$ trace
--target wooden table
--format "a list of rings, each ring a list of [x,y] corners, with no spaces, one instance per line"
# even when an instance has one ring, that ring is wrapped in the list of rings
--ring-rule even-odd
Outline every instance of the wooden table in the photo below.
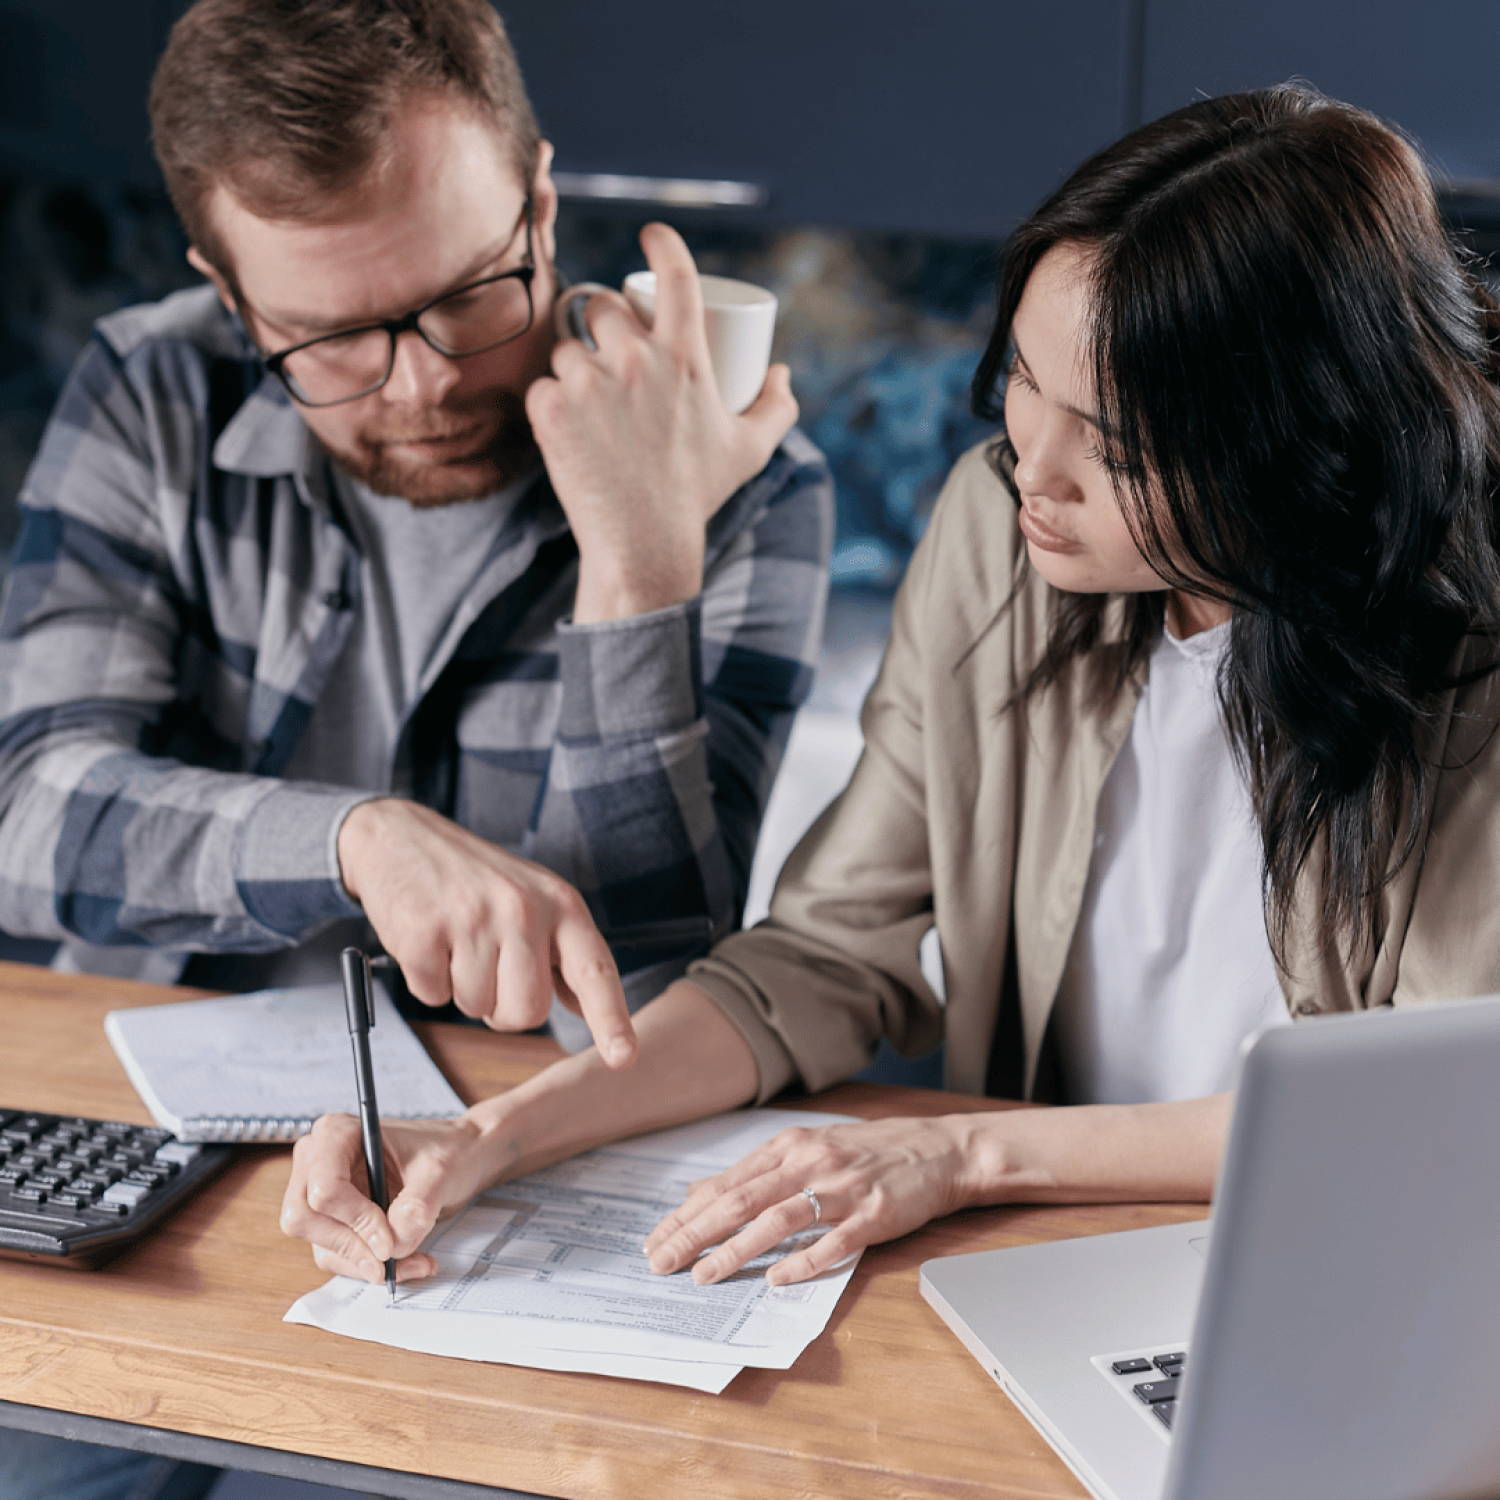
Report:
[[[324,1281],[305,1246],[281,1236],[276,1218],[290,1159],[286,1148],[253,1147],[144,1244],[93,1274],[0,1260],[0,1421],[397,1496],[473,1496],[514,1490],[560,1497],[692,1497],[696,1500],[762,1500],[766,1497],[1078,1497],[1077,1481],[918,1295],[918,1265],[933,1256],[1200,1217],[1203,1207],[1010,1208],[969,1212],[867,1252],[827,1329],[788,1371],[747,1369],[718,1397],[640,1382],[467,1362],[370,1345],[280,1320],[294,1298]],[[186,992],[0,964],[0,1104],[150,1123],[101,1030],[106,1010],[184,997]],[[460,1094],[471,1100],[514,1084],[557,1054],[551,1042],[429,1023],[418,1030]],[[1008,1106],[919,1090],[852,1083],[817,1098],[816,1106],[866,1116]]]

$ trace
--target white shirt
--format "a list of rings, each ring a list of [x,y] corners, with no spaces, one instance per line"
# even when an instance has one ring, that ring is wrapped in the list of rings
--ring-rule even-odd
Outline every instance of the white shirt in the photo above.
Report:
[[[1149,663],[1149,675],[1126,739],[1101,791],[1089,880],[1053,1017],[1069,1102],[1146,1102],[1197,1097],[1233,1087],[1241,1042],[1261,1026],[1289,1020],[1265,930],[1261,885],[1263,854],[1244,779],[1232,752],[1216,696],[1216,674],[1231,628],[1226,623],[1181,641],[1166,630]]]

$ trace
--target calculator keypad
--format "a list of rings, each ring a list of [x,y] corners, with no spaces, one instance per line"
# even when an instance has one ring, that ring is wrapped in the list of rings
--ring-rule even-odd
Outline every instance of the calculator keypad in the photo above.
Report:
[[[67,1264],[93,1263],[135,1239],[228,1158],[232,1148],[179,1142],[168,1130],[113,1121],[0,1109],[0,1254]]]

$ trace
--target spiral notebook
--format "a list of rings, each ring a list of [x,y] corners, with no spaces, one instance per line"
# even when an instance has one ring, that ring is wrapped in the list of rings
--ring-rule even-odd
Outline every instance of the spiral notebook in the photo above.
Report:
[[[339,984],[260,990],[249,994],[113,1011],[105,1017],[105,1031],[130,1079],[155,1120],[185,1141],[287,1141],[306,1133],[321,1113],[359,1111],[343,992]],[[449,1118],[465,1107],[379,985],[375,987],[375,1024],[369,1034],[380,1114],[398,1118]]]

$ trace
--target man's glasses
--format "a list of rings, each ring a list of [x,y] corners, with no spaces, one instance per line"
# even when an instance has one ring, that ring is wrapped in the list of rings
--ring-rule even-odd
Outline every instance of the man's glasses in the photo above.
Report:
[[[398,336],[414,330],[430,347],[449,358],[460,359],[486,352],[523,335],[533,323],[532,200],[528,197],[522,214],[526,233],[525,261],[515,268],[463,285],[396,319],[365,324],[315,338],[265,356],[264,363],[297,402],[310,407],[323,407],[359,399],[384,387],[393,370]]]

